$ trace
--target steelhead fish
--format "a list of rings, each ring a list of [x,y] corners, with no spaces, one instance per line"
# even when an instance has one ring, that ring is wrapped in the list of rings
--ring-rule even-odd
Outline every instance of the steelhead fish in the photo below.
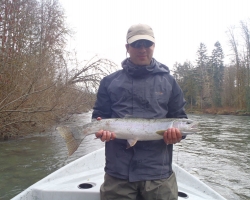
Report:
[[[173,118],[155,119],[133,118],[113,118],[107,119],[96,120],[81,127],[81,133],[79,133],[79,129],[74,129],[70,130],[67,126],[57,127],[57,129],[65,141],[68,149],[69,156],[73,154],[77,149],[81,143],[84,138],[88,135],[94,134],[100,130],[105,130],[114,132],[117,139],[126,139],[131,147],[135,145],[137,141],[158,140],[163,139],[163,135],[165,131],[169,128],[173,127],[178,128],[183,136],[194,133],[198,131],[197,127],[198,123],[193,121],[189,119],[179,119]]]

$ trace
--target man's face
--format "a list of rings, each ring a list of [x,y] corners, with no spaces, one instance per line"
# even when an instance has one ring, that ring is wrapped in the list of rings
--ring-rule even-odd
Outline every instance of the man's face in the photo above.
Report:
[[[155,44],[147,40],[138,40],[131,44],[126,44],[127,51],[130,55],[130,58],[131,62],[137,65],[143,66],[150,65],[151,59],[152,59],[154,50]],[[149,46],[150,45],[152,46]]]

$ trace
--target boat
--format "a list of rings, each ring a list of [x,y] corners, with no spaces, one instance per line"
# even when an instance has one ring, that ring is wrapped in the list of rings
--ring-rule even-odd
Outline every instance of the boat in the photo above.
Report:
[[[13,198],[12,200],[60,200],[100,200],[100,192],[99,194],[100,187],[104,180],[105,151],[105,146],[72,162],[59,169],[31,186]],[[173,169],[177,177],[178,191],[178,200],[227,200],[214,190],[194,176],[189,173],[179,166],[173,163]]]

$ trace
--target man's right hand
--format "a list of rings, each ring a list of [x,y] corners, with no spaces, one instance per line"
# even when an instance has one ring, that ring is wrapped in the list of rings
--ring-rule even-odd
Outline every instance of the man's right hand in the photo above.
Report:
[[[116,136],[114,132],[104,130],[100,130],[95,134],[98,139],[99,137],[101,141],[106,142],[107,142],[116,138]],[[98,116],[97,120],[101,120],[103,118],[99,117]]]

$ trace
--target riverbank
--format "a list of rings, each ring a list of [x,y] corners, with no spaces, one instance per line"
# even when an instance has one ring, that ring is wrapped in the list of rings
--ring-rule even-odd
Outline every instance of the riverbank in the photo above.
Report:
[[[227,115],[244,116],[250,116],[250,112],[248,112],[245,110],[237,110],[233,108],[210,108],[202,110],[196,109],[186,109],[186,112],[190,114],[205,114],[222,115]]]

